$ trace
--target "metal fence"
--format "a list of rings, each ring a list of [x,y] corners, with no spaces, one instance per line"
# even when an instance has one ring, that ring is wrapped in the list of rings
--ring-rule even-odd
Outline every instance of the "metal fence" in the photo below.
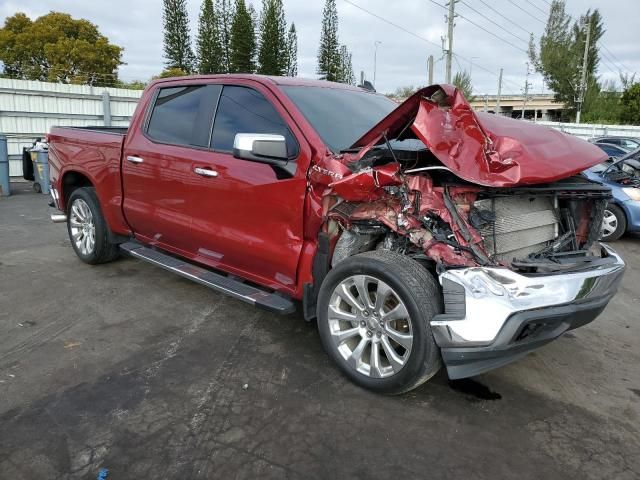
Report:
[[[615,136],[640,137],[640,126],[618,125],[588,124],[563,123],[558,122],[538,121],[537,123],[540,125],[548,126],[566,133],[582,138],[587,139],[600,136]]]
[[[0,134],[7,135],[10,171],[10,176],[22,176],[21,148],[30,146],[36,138],[45,136],[52,126],[127,126],[143,91],[136,90],[61,84],[0,78]],[[640,126],[581,124],[550,122],[543,121],[538,123],[585,139],[597,136],[608,135],[640,137]]]
[[[19,80],[0,78],[0,133],[7,136],[10,171],[10,176],[22,176],[22,149],[31,145],[36,138],[45,136],[53,126],[127,126],[143,91],[137,90],[122,89]]]

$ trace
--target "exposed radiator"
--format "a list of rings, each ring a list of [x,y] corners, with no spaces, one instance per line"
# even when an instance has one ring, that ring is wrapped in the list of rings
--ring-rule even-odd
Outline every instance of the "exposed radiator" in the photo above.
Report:
[[[558,235],[558,219],[555,212],[553,198],[547,197],[527,197],[514,196],[510,197],[497,197],[493,199],[485,199],[474,202],[476,209],[495,211],[495,225],[490,225],[480,230],[483,237],[486,251],[491,256],[500,261],[510,261],[515,258],[521,259],[541,250]]]

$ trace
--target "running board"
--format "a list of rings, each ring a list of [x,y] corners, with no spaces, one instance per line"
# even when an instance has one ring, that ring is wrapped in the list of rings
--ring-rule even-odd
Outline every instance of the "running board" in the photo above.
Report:
[[[272,312],[282,314],[288,314],[295,312],[295,305],[292,301],[277,294],[265,291],[232,278],[195,265],[157,250],[147,247],[136,242],[128,242],[120,245],[120,249],[125,253],[161,267],[174,273],[217,291]]]

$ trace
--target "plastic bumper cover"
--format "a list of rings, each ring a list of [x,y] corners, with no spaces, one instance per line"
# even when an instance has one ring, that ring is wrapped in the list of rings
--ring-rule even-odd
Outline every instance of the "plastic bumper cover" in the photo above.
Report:
[[[513,361],[559,336],[567,330],[581,326],[595,319],[602,311],[615,293],[624,273],[625,263],[609,246],[602,245],[602,256],[606,261],[597,262],[595,267],[575,272],[541,276],[525,276],[505,268],[488,268],[480,267],[446,271],[440,276],[445,302],[445,313],[434,317],[431,326],[437,344],[441,347],[443,359],[451,378],[462,378],[478,374]]]

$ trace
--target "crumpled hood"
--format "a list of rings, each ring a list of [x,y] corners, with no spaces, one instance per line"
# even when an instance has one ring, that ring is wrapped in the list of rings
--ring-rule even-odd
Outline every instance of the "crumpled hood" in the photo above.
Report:
[[[552,182],[571,176],[605,160],[608,156],[597,147],[583,140],[547,127],[486,113],[475,113],[464,97],[453,85],[434,85],[419,90],[359,139],[352,147],[369,148],[380,140],[384,133],[389,140],[416,137],[426,145],[439,161],[463,179],[483,186],[501,187]]]

